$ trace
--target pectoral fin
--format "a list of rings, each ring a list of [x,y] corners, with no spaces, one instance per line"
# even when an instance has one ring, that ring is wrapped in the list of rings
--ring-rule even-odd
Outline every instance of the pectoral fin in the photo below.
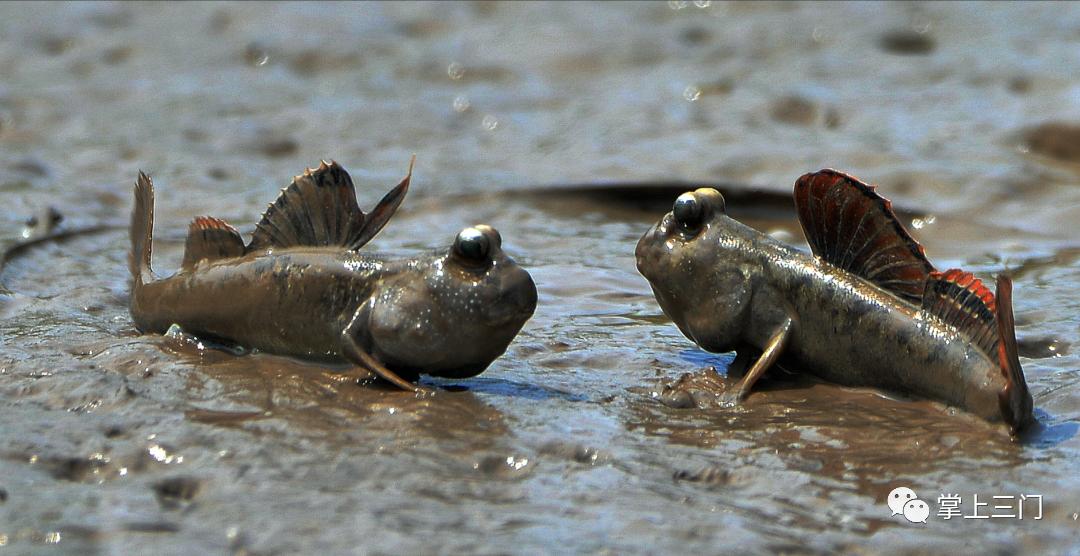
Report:
[[[348,325],[341,334],[342,354],[353,363],[372,372],[403,390],[422,393],[425,389],[403,379],[397,374],[390,370],[363,349],[355,340],[356,333],[362,325],[365,308],[361,307],[356,312]]]
[[[756,381],[776,362],[786,346],[793,324],[791,319],[786,319],[782,325],[772,334],[760,357],[756,360],[740,382],[736,392],[736,399],[740,401],[747,397]]]

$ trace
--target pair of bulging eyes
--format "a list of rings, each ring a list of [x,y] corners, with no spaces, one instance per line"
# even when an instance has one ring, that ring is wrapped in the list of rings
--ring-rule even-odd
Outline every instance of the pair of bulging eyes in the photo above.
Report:
[[[494,251],[501,247],[501,235],[493,228],[486,225],[479,225],[463,229],[456,237],[453,248],[453,253],[461,259],[467,262],[477,264],[489,261]]]
[[[719,203],[718,209],[724,211],[724,199],[716,190],[703,190],[684,193],[677,198],[673,206],[672,213],[675,220],[684,231],[693,233],[700,229],[702,225],[713,209],[710,205],[710,201]],[[487,262],[490,258],[494,250],[501,247],[501,237],[497,230],[487,225],[479,225],[463,229],[454,240],[453,253],[464,261],[477,264]]]

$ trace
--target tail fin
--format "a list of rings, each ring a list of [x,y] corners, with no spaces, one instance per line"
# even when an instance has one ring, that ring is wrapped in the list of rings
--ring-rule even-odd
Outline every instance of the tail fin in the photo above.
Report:
[[[134,190],[135,201],[131,219],[130,235],[132,248],[129,257],[129,267],[134,283],[134,288],[138,288],[144,283],[155,280],[151,267],[153,226],[154,218],[154,191],[151,179],[140,170]]]
[[[998,354],[1003,373],[1006,379],[1006,385],[998,396],[1002,412],[1013,433],[1017,432],[1034,421],[1032,397],[1028,389],[1018,355],[1018,350],[1015,333],[1012,303],[1012,279],[1002,274],[997,277],[997,287],[996,300],[997,304],[996,317],[999,338],[998,345]]]

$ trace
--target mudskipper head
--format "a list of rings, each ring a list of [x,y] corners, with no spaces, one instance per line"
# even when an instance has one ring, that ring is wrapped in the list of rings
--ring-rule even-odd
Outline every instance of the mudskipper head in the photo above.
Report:
[[[538,294],[530,275],[503,252],[501,235],[488,225],[477,225],[460,231],[449,250],[412,262],[409,267],[383,283],[382,291],[374,298],[369,329],[375,354],[391,367],[437,376],[459,378],[477,375],[502,354],[535,310]]]
[[[746,239],[738,231],[742,226],[726,215],[724,198],[716,189],[703,188],[679,195],[670,211],[638,241],[636,252],[637,269],[649,282],[661,307],[685,335],[706,350],[720,352],[734,349],[748,318],[752,271],[740,254]]]

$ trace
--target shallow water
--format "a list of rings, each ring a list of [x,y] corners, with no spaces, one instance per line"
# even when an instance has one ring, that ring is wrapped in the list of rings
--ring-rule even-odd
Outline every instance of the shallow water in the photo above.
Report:
[[[501,230],[505,249],[532,273],[539,290],[539,309],[505,356],[473,380],[425,382],[440,391],[430,398],[343,383],[331,370],[265,354],[237,356],[180,338],[137,335],[127,314],[126,231],[117,229],[31,249],[8,263],[2,281],[14,293],[0,297],[0,544],[20,551],[189,552],[696,552],[957,551],[980,545],[1001,552],[1076,552],[1080,533],[1080,366],[1078,362],[1080,238],[1080,57],[1080,10],[1073,5],[729,4],[699,3],[533,5],[481,4],[228,5],[0,5],[0,237],[16,239],[26,218],[51,203],[65,215],[68,228],[126,221],[135,171],[145,169],[158,185],[155,267],[163,274],[179,265],[187,220],[202,213],[223,217],[247,233],[289,177],[330,157],[351,170],[365,208],[401,177],[412,152],[418,159],[411,198],[370,249],[402,255],[447,245],[462,226],[485,221]],[[778,374],[740,408],[715,403],[732,356],[701,353],[663,316],[632,260],[636,240],[690,184],[720,184],[733,216],[797,244],[801,235],[785,200],[796,176],[830,165],[880,184],[940,268],[962,266],[986,278],[1006,268],[1015,271],[1017,321],[1025,369],[1041,425],[1019,441],[936,404],[898,400]],[[1044,495],[1044,519],[931,519],[919,526],[889,515],[884,496],[904,484],[934,503],[938,494]]]

